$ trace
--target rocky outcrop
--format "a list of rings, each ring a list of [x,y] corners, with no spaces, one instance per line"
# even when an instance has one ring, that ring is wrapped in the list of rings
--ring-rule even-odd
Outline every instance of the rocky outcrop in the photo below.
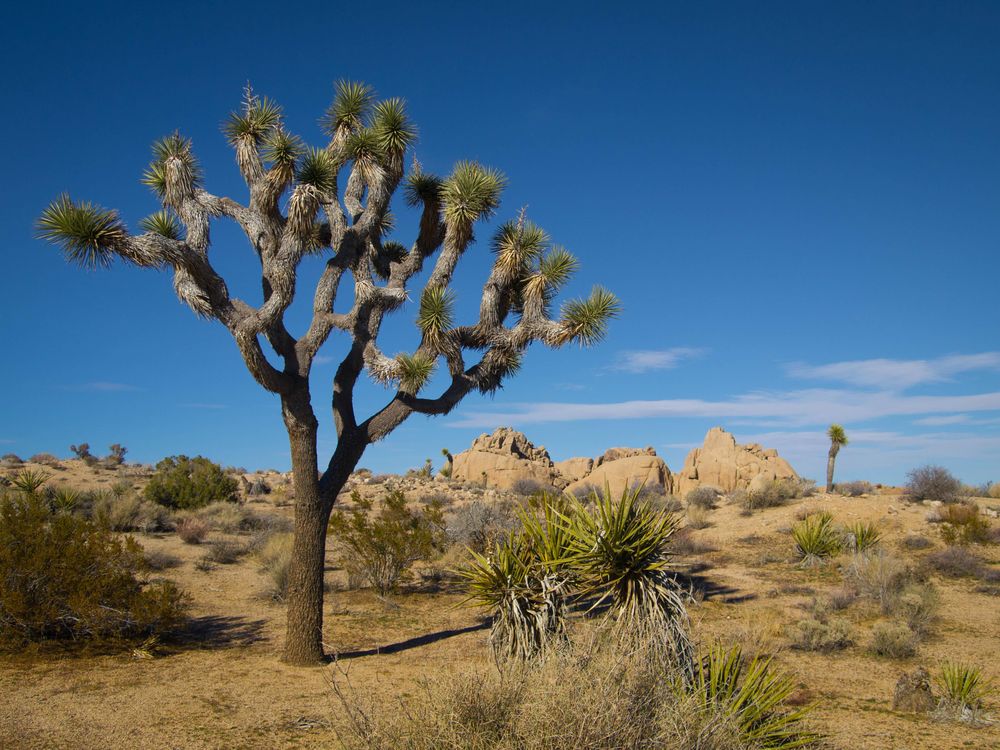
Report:
[[[655,450],[651,447],[647,447],[643,449],[623,447],[617,447],[606,450],[594,463],[594,469],[606,463],[636,456],[656,456]]]
[[[683,468],[676,476],[674,490],[680,496],[701,485],[713,485],[726,493],[738,488],[746,490],[755,478],[760,477],[761,481],[777,479],[800,479],[793,468],[772,449],[765,449],[758,444],[738,445],[733,435],[716,426],[708,432],[701,448],[693,449],[688,455]]]
[[[594,466],[594,460],[586,457],[574,457],[554,464],[556,471],[569,482],[574,482],[587,476],[592,470]]]
[[[548,453],[543,446],[535,447],[524,434],[510,428],[500,427],[491,434],[484,434],[475,439],[470,449],[454,456],[452,474],[453,480],[481,483],[485,486],[510,489],[519,481],[526,480],[560,488],[568,483],[556,469]]]
[[[623,449],[634,452],[609,460],[598,459],[593,470],[585,476],[573,482],[566,488],[567,492],[583,491],[590,485],[601,491],[607,486],[613,495],[619,494],[627,487],[637,484],[644,484],[648,486],[659,485],[669,494],[673,489],[673,477],[665,462],[651,450]]]

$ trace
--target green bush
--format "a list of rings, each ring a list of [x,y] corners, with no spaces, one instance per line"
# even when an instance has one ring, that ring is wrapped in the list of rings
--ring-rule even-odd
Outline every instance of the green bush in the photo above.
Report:
[[[178,626],[184,617],[186,598],[172,582],[144,583],[140,577],[146,565],[141,547],[130,537],[121,538],[108,529],[76,515],[51,512],[46,502],[37,494],[21,493],[0,499],[0,641],[16,646],[30,642],[61,639],[92,641],[119,641],[166,633]]]
[[[949,545],[964,545],[972,543],[982,544],[991,542],[990,521],[980,513],[979,506],[974,503],[958,503],[942,508],[939,513],[941,524],[941,535],[944,542]]]
[[[796,551],[803,565],[814,565],[839,553],[841,546],[840,540],[833,524],[833,518],[829,513],[821,512],[811,515],[792,527],[792,535],[796,545]]]
[[[943,692],[942,703],[944,708],[952,709],[960,714],[967,711],[976,711],[982,707],[983,699],[995,692],[994,686],[983,678],[981,667],[952,662],[944,662],[935,681]]]
[[[171,508],[184,509],[198,508],[217,501],[236,502],[238,485],[235,479],[227,475],[219,465],[201,456],[191,458],[182,455],[165,458],[157,464],[156,469],[145,489],[145,495],[149,500]]]
[[[383,496],[378,513],[373,512],[374,502],[372,498],[364,498],[355,490],[352,494],[353,509],[332,514],[329,526],[339,547],[342,565],[351,573],[360,574],[381,596],[391,593],[407,575],[413,563],[442,549],[445,539],[443,515],[439,504],[433,502],[415,513],[409,509],[404,494],[396,489]]]
[[[845,648],[851,645],[853,641],[850,625],[843,619],[831,619],[828,623],[817,619],[809,618],[798,622],[790,630],[790,638],[792,642],[792,647],[800,650],[817,651],[827,653]]]

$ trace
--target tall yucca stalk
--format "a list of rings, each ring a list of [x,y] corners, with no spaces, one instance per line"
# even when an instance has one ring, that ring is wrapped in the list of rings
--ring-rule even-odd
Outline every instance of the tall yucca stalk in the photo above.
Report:
[[[746,661],[739,646],[728,648],[716,645],[706,654],[697,672],[694,688],[704,701],[705,710],[718,711],[727,716],[735,723],[743,739],[752,747],[769,748],[798,748],[814,745],[820,737],[804,728],[803,720],[812,707],[807,706],[789,710],[783,705],[796,686],[789,676],[777,672],[772,668],[770,659],[756,656]]]
[[[586,596],[597,596],[595,606],[609,602],[614,632],[620,646],[628,650],[651,648],[656,655],[674,662],[689,676],[693,670],[693,659],[684,594],[669,569],[670,560],[669,543],[680,522],[672,514],[655,510],[647,503],[639,500],[640,488],[626,488],[618,498],[613,498],[607,486],[602,494],[594,493],[589,499],[593,506],[590,510],[575,498],[570,512],[561,514],[566,532],[569,536],[567,561],[579,578],[581,593]]]

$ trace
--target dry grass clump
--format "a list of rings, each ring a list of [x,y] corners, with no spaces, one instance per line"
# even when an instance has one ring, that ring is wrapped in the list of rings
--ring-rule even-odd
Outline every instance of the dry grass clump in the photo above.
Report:
[[[925,536],[919,534],[909,533],[900,542],[900,546],[907,550],[916,551],[928,549],[934,546],[934,542]]]
[[[195,510],[178,512],[178,518],[194,518],[207,525],[209,529],[228,534],[234,534],[258,531],[283,521],[288,522],[275,516],[265,516],[259,515],[244,505],[234,502],[222,501],[208,504]]]
[[[706,510],[711,510],[716,508],[721,492],[718,488],[708,485],[704,485],[691,490],[685,497],[685,502],[689,508],[696,507]]]
[[[176,530],[178,535],[184,543],[194,545],[201,544],[207,537],[209,530],[208,524],[198,518],[190,517],[182,519],[177,525]]]
[[[502,499],[490,503],[478,498],[456,510],[447,517],[446,529],[449,540],[453,543],[465,546],[480,554],[519,525],[516,510],[518,506],[510,500]]]
[[[716,551],[718,549],[708,541],[696,538],[689,527],[682,527],[675,532],[670,539],[669,549],[673,554],[680,555],[692,555],[703,554]]]
[[[785,704],[795,684],[775,671],[767,659],[745,659],[738,649],[710,651],[692,686],[684,688],[683,678],[640,652],[632,654],[575,649],[555,654],[535,667],[451,675],[429,682],[421,694],[400,706],[389,706],[372,693],[361,697],[344,675],[333,686],[348,722],[341,740],[347,748],[370,750],[441,750],[576,750],[583,747],[616,750],[746,750],[757,747],[784,748],[809,746],[818,738],[803,727],[806,710],[790,708]]]
[[[98,492],[82,498],[81,501],[90,501],[89,515],[97,522],[115,531],[132,531],[153,532],[169,530],[173,526],[170,512],[163,507],[146,500],[133,493]],[[87,503],[81,502],[83,508]]]
[[[30,457],[29,462],[50,467],[59,469],[63,468],[59,459],[51,453],[39,453]]]
[[[167,552],[158,550],[146,551],[144,557],[147,570],[156,571],[157,572],[178,567],[183,563],[180,558]]]
[[[287,595],[288,583],[288,576],[292,554],[293,534],[286,532],[270,534],[256,552],[257,561],[269,580],[266,595],[277,601],[283,601]]]
[[[987,566],[981,558],[964,547],[958,546],[951,546],[938,551],[931,553],[924,558],[924,563],[932,570],[942,575],[953,578],[971,577],[991,582],[1000,582],[1000,571]]]
[[[981,514],[979,506],[975,502],[966,503],[962,502],[946,506],[939,511],[938,516],[941,524],[940,533],[944,542],[949,545],[985,544],[993,541],[990,522],[986,517]]]
[[[813,496],[816,490],[815,483],[811,480],[775,479],[760,484],[752,483],[750,488],[745,491],[736,490],[729,496],[731,502],[738,502],[741,506],[744,515],[750,515],[753,511],[764,508],[783,506],[793,499]]]
[[[815,651],[826,653],[844,649],[853,644],[853,638],[851,626],[848,622],[842,619],[834,618],[826,622],[816,618],[808,618],[795,623],[790,629],[790,638],[792,647],[800,650]]]
[[[917,650],[917,637],[910,628],[903,624],[894,622],[879,622],[873,627],[869,646],[869,650],[873,655],[895,659],[909,658],[915,655]]]
[[[870,482],[857,480],[835,484],[834,490],[838,494],[848,497],[858,497],[875,493],[875,487]]]
[[[713,525],[710,516],[709,512],[705,507],[697,505],[689,505],[686,512],[687,526],[693,529],[702,529],[707,528]]]
[[[21,467],[24,462],[20,457],[12,453],[8,453],[0,456],[0,468],[5,469],[12,469]]]
[[[226,540],[212,542],[204,556],[205,560],[210,563],[226,565],[234,564],[250,552],[249,546],[242,542]]]

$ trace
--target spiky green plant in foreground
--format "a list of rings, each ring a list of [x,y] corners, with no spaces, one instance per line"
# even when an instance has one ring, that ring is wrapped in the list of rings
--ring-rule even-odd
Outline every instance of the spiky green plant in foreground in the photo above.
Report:
[[[828,512],[817,512],[792,527],[792,535],[796,545],[796,551],[803,566],[811,566],[816,565],[837,554],[841,548],[841,542],[833,524],[833,518]]]
[[[858,521],[847,527],[847,531],[850,538],[850,545],[855,554],[866,554],[876,548],[880,541],[882,534],[876,522],[870,522]]]
[[[693,654],[684,594],[669,569],[670,559],[669,542],[680,523],[673,514],[655,510],[646,502],[639,500],[641,488],[627,488],[615,499],[607,487],[602,494],[594,493],[588,499],[592,510],[573,497],[570,513],[561,515],[569,537],[567,561],[578,576],[580,594],[596,597],[595,607],[607,602],[618,644],[625,649],[652,649],[653,653],[675,663],[689,675],[693,668]]]
[[[954,710],[961,714],[979,710],[982,706],[984,699],[994,692],[994,686],[983,678],[982,669],[976,666],[954,662],[945,662],[941,667],[936,679],[937,684],[943,690],[942,708]]]
[[[703,696],[706,710],[719,710],[733,719],[740,733],[750,746],[762,748],[794,748],[807,747],[816,743],[820,736],[805,729],[803,721],[812,706],[805,706],[789,710],[784,703],[796,687],[790,676],[775,671],[771,665],[771,659],[758,656],[746,660],[739,645],[729,649],[717,645],[709,650],[698,669],[694,689]]]
[[[340,80],[324,119],[325,142],[308,145],[287,128],[281,106],[247,88],[241,106],[226,120],[224,131],[247,189],[244,201],[210,193],[191,140],[176,132],[157,141],[142,181],[151,188],[160,208],[132,233],[116,212],[62,195],[38,219],[39,236],[61,247],[68,260],[87,267],[109,266],[113,260],[171,272],[176,295],[198,315],[218,321],[231,335],[250,374],[262,388],[278,396],[289,441],[295,489],[295,537],[289,573],[286,660],[306,665],[323,662],[324,537],[334,504],[369,445],[384,438],[413,414],[446,415],[471,392],[494,393],[522,365],[524,352],[535,341],[554,348],[573,342],[588,345],[601,339],[620,308],[616,297],[598,286],[587,299],[566,302],[555,312],[556,296],[578,265],[569,252],[550,246],[547,234],[524,218],[501,227],[493,246],[497,254],[477,297],[478,319],[456,321],[452,283],[459,260],[473,251],[477,224],[497,213],[506,181],[501,172],[473,161],[459,161],[447,177],[424,173],[412,150],[417,131],[401,98],[377,99],[370,85]],[[230,220],[243,231],[252,251],[246,257],[260,272],[261,303],[239,299],[214,264],[211,221]],[[347,336],[329,396],[338,443],[331,455],[317,455],[318,418],[313,408],[311,369],[335,330]],[[389,357],[377,343],[386,316],[406,305],[419,306],[411,351]],[[309,256],[322,256],[325,264],[312,291],[312,319],[296,331],[285,316],[305,284],[298,269]],[[393,234],[391,198],[402,187],[407,202],[420,212],[414,236],[401,243]],[[383,406],[371,414],[357,413],[354,395],[363,373],[391,390]],[[449,377],[434,396],[417,396],[430,383],[435,362]]]

